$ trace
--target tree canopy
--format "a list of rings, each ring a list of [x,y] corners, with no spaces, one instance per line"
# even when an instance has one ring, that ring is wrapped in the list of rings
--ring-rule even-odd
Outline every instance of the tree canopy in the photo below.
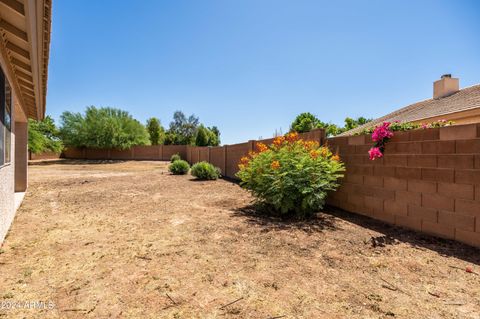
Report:
[[[327,136],[333,136],[337,135],[354,128],[367,123],[372,120],[363,117],[359,117],[355,119],[348,117],[344,120],[345,124],[342,128],[334,124],[330,123],[323,122],[314,115],[308,112],[306,112],[298,115],[294,120],[291,125],[290,131],[295,131],[299,133],[307,132],[313,129],[317,128],[321,128],[325,129]]]
[[[200,123],[199,118],[194,115],[193,114],[187,117],[182,111],[176,111],[173,116],[173,120],[170,124],[169,128],[165,134],[165,144],[187,145],[208,146],[218,146],[220,143],[220,132],[216,126],[208,127]]]
[[[294,120],[291,125],[291,130],[296,132],[301,133],[307,132],[313,129],[318,128],[323,124],[316,116],[308,112],[304,112],[304,113],[299,114]]]
[[[198,127],[197,131],[195,143],[196,146],[218,146],[220,143],[220,133],[217,127],[215,126],[208,128],[202,124]]]
[[[159,145],[164,143],[165,137],[165,132],[163,127],[160,122],[160,120],[154,117],[151,118],[147,120],[146,128],[149,134],[150,143],[153,145]]]
[[[210,132],[210,136],[209,143],[210,146],[219,146],[221,142],[220,137],[220,133],[219,129],[215,126],[213,126],[208,128]]]
[[[347,117],[346,119],[345,117],[345,122],[344,131],[347,131],[357,127],[365,124],[373,120],[362,117],[358,117],[357,119],[352,119],[354,118]]]
[[[106,148],[127,149],[136,145],[145,145],[149,144],[149,134],[143,125],[132,117],[128,112],[119,109],[108,107],[103,107],[99,108],[91,106],[86,109],[85,114],[68,112],[68,110],[61,115],[61,124],[60,135],[65,145],[73,147]]]
[[[46,116],[44,120],[40,121],[29,119],[28,124],[28,150],[35,154],[46,152],[52,152],[59,153],[62,151],[63,147],[62,141],[59,138],[59,132],[55,125],[54,120],[50,116]]]
[[[199,118],[193,114],[188,117],[181,111],[176,111],[173,116],[173,119],[166,134],[165,140],[165,144],[190,145],[194,144],[198,126],[199,124]]]

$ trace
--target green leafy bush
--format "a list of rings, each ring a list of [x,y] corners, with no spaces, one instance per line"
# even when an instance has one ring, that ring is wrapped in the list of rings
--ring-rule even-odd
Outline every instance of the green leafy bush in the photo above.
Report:
[[[257,142],[257,152],[253,152],[241,159],[239,166],[239,172],[235,175],[240,178],[242,186],[253,194],[259,204],[266,208],[268,212],[284,216],[307,217],[324,206],[326,200],[327,192],[336,190],[339,185],[337,180],[343,176],[344,166],[337,155],[333,155],[328,148],[324,146],[320,147],[318,142],[300,140],[297,133],[290,133],[285,136],[277,137],[270,146]]]
[[[187,174],[190,169],[190,165],[186,161],[182,160],[177,160],[170,164],[169,169],[170,172],[175,175],[182,175]]]
[[[192,166],[191,174],[197,178],[197,179],[206,180],[215,180],[219,178],[221,173],[219,168],[218,168],[207,162],[203,161],[198,163],[197,163]]]
[[[178,154],[173,154],[170,159],[171,164],[172,163],[178,160],[181,160],[181,158],[179,154],[177,153]]]

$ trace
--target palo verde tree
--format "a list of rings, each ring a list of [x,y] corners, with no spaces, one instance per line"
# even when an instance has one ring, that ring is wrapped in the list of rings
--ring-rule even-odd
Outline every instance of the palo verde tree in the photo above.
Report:
[[[35,154],[46,152],[51,152],[60,153],[63,148],[63,144],[59,137],[59,132],[55,125],[54,121],[49,115],[42,120],[38,121],[29,118],[28,125],[28,150]]]
[[[165,138],[165,134],[164,129],[161,124],[159,119],[153,117],[147,120],[146,128],[149,134],[150,141],[151,145],[159,145],[164,143]]]
[[[61,122],[60,135],[63,141],[66,146],[75,147],[103,148],[126,149],[136,145],[145,145],[149,144],[149,136],[147,131],[144,126],[127,112],[119,109],[108,107],[103,107],[99,108],[91,106],[86,109],[85,114],[68,112],[64,112],[61,116]]]

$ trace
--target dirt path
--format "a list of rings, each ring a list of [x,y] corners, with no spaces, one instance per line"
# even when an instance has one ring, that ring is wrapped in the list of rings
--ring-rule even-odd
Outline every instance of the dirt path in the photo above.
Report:
[[[60,164],[30,166],[30,188],[0,253],[0,300],[4,307],[11,301],[50,301],[54,303],[53,309],[0,309],[0,318],[326,318],[480,318],[480,275],[465,272],[467,265],[480,274],[480,251],[463,245],[419,235],[360,217],[340,212],[323,213],[316,219],[307,223],[289,223],[257,217],[248,206],[252,198],[237,185],[223,180],[211,182],[195,182],[188,176],[170,176],[163,162],[128,162],[106,163],[67,162]]]

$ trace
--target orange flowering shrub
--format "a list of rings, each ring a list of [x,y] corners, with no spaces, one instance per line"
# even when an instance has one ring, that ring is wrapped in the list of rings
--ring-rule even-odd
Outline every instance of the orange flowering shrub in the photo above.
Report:
[[[285,140],[285,137],[283,136],[279,136],[275,138],[273,142],[273,145],[277,146],[281,146]]]
[[[272,144],[268,146],[262,143],[257,143],[256,152],[252,152],[247,156],[241,158],[237,175],[240,179],[242,187],[250,191],[256,198],[258,203],[263,205],[269,211],[284,215],[295,215],[299,217],[305,217],[322,208],[325,203],[327,192],[334,190],[338,187],[337,180],[343,176],[344,166],[338,155],[334,155],[326,146],[320,146],[318,142],[312,141],[305,141],[299,138],[296,132],[275,138]]]
[[[263,152],[268,150],[268,146],[263,143],[259,142],[261,143],[256,143],[256,148],[259,153]]]
[[[271,168],[274,170],[278,169],[280,168],[280,164],[279,161],[273,161],[271,164]]]

